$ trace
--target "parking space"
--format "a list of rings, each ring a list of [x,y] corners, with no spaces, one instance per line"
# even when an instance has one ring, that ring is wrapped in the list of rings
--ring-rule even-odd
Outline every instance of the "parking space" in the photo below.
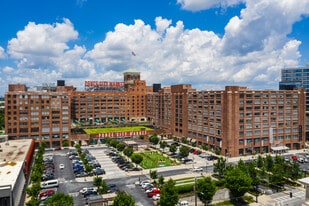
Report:
[[[112,158],[107,155],[106,151],[108,151],[108,149],[106,146],[105,148],[97,149],[89,149],[90,154],[94,156],[104,169],[106,173],[105,175],[104,173],[104,177],[110,179],[117,177],[117,178],[124,177],[126,176],[126,172],[120,169],[111,159]]]

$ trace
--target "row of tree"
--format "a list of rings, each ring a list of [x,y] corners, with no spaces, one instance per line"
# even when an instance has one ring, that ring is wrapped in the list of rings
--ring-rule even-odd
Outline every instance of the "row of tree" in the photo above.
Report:
[[[41,190],[41,179],[43,172],[44,168],[44,164],[43,155],[45,150],[46,144],[41,144],[43,145],[39,147],[35,156],[30,177],[31,186],[26,187],[26,192],[29,197],[30,195],[30,200],[26,202],[26,206],[38,206],[40,203],[39,194]],[[51,197],[47,199],[44,203],[44,205],[49,206],[56,206],[60,205],[67,206],[73,206],[73,197],[69,195],[67,195],[63,193],[56,193]]]

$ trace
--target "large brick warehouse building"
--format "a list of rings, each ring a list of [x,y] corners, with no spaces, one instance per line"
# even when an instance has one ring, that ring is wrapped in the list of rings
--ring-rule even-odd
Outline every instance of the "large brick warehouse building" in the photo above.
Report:
[[[73,143],[78,137],[72,133],[73,122],[82,122],[86,124],[105,124],[109,122],[148,122],[160,131],[163,131],[173,137],[184,138],[194,142],[199,146],[205,144],[214,150],[220,150],[222,155],[235,156],[250,154],[264,153],[283,149],[300,149],[305,147],[305,89],[285,90],[250,90],[246,87],[236,86],[226,86],[224,90],[212,91],[197,91],[188,84],[176,85],[161,88],[160,83],[152,86],[146,86],[146,81],[140,79],[140,72],[125,72],[124,77],[124,82],[107,82],[89,81],[85,82],[85,91],[76,91],[73,86],[65,86],[64,80],[59,80],[55,86],[28,88],[24,85],[9,85],[9,90],[5,95],[5,131],[9,139],[35,139],[37,144],[44,142],[51,147],[62,146],[62,141],[67,140]],[[90,137],[84,135],[85,140]]]

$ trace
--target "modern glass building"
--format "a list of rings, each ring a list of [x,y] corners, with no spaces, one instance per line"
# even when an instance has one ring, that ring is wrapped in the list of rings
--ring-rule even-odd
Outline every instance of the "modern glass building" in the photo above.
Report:
[[[309,94],[308,96],[309,88],[309,64],[307,64],[306,67],[286,68],[282,69],[281,74],[281,80],[279,83],[279,90],[292,90],[296,88],[300,88],[303,87],[306,91],[307,92],[306,103],[307,111],[309,108]]]

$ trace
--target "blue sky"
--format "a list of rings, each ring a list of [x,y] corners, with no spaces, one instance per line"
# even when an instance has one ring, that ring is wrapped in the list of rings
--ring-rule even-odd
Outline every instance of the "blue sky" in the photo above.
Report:
[[[65,80],[67,85],[73,85],[82,90],[84,80],[113,81],[122,81],[124,71],[139,71],[148,84],[160,83],[164,86],[183,83],[188,84],[199,90],[222,89],[227,85],[240,85],[255,89],[277,89],[280,78],[280,69],[284,67],[306,66],[309,61],[309,32],[306,27],[309,23],[309,0],[296,1],[286,0],[160,0],[153,1],[129,0],[104,1],[100,0],[30,0],[26,1],[10,0],[2,0],[0,8],[0,70],[0,97],[6,91],[8,84],[24,83],[29,86],[55,82],[60,79]],[[136,55],[132,56],[132,50]]]

